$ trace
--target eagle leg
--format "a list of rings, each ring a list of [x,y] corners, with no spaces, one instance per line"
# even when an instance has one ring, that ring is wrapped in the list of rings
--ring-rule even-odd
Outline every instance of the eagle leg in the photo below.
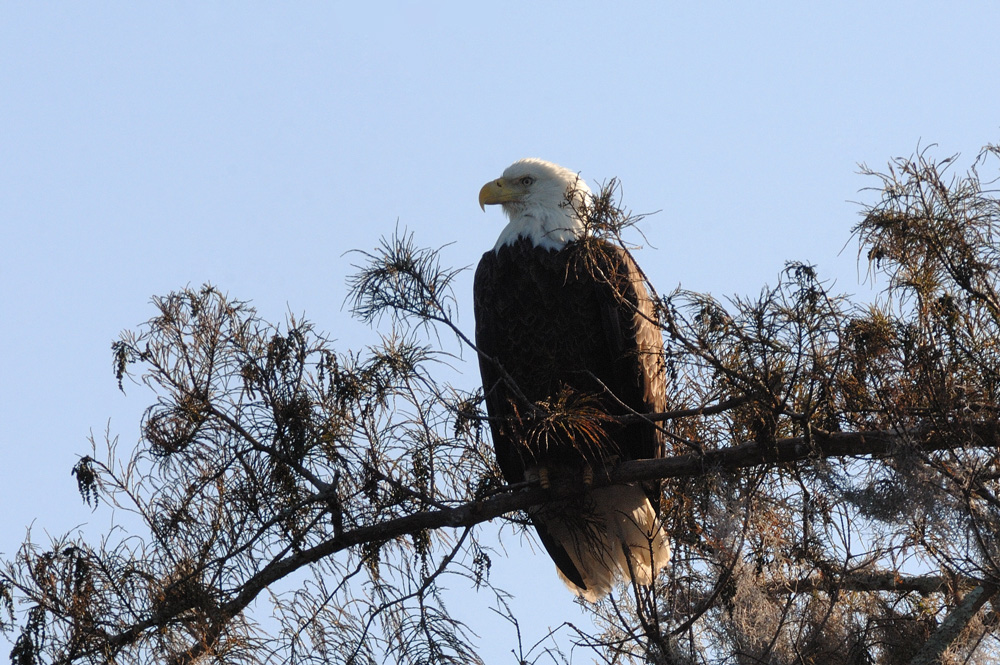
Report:
[[[547,489],[551,489],[551,483],[549,475],[549,471],[548,467],[542,466],[538,468],[538,474],[539,482],[542,488]]]
[[[544,489],[551,489],[551,482],[548,467],[542,466],[533,466],[525,470],[525,480],[530,483],[537,482]]]

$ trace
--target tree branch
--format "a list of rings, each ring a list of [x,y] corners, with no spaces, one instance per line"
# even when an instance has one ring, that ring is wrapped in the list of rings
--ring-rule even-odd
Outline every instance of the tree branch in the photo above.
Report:
[[[901,432],[882,430],[851,433],[825,433],[813,431],[809,436],[792,437],[763,443],[750,442],[701,454],[689,454],[652,460],[638,460],[626,462],[615,468],[609,475],[608,485],[664,478],[697,476],[709,470],[728,471],[769,463],[784,463],[813,458],[852,456],[876,456],[892,454],[905,445],[912,445],[923,451],[938,450],[971,446],[970,437],[980,438],[979,446],[1000,446],[1000,426],[993,423],[971,423],[965,426],[966,437],[959,439],[930,427]]]
[[[909,665],[933,665],[941,662],[941,656],[944,652],[955,640],[985,603],[995,596],[999,589],[996,585],[989,583],[983,583],[968,593],[962,601],[945,619],[938,628],[930,637]]]
[[[831,591],[859,591],[914,592],[924,595],[943,591],[948,588],[949,580],[939,575],[927,575],[907,576],[891,571],[855,572],[840,575],[813,575],[795,580],[776,582],[768,587],[779,592],[796,594],[813,592],[818,590]]]

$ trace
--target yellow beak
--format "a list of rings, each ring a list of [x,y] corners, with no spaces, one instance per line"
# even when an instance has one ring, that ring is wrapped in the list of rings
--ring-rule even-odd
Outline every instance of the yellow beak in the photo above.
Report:
[[[519,200],[519,197],[523,195],[523,189],[515,186],[503,178],[499,178],[484,185],[479,192],[479,203],[481,208],[485,211],[485,205],[490,204],[500,204]]]

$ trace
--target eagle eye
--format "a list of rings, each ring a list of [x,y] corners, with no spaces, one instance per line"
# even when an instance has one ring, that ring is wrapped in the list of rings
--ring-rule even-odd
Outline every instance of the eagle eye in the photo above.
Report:
[[[521,179],[521,183],[525,186],[529,186],[534,183],[534,178],[530,176],[526,176],[522,178]]]

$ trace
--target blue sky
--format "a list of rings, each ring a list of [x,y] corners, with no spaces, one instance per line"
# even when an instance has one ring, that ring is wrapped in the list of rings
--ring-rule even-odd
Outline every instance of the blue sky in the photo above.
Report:
[[[983,143],[1000,140],[999,5],[992,3],[630,3],[612,9],[608,3],[313,3],[197,2],[11,3],[0,4],[0,440],[0,552],[11,557],[30,523],[37,541],[81,526],[97,532],[114,519],[105,508],[93,514],[80,500],[68,470],[107,426],[127,449],[137,440],[139,417],[153,397],[140,385],[119,393],[111,371],[110,343],[119,332],[152,316],[149,297],[209,281],[236,298],[252,300],[266,319],[304,313],[346,349],[363,347],[374,335],[342,307],[353,248],[369,249],[398,225],[413,231],[418,244],[442,246],[445,263],[468,267],[492,244],[502,225],[499,209],[478,210],[478,188],[517,158],[536,155],[579,171],[590,184],[620,177],[627,207],[654,214],[641,225],[649,245],[637,257],[661,292],[680,285],[715,294],[753,294],[776,279],[786,259],[810,260],[843,291],[861,293],[851,228],[872,183],[856,173],[861,161],[875,167],[934,142],[939,157],[962,152],[964,169]],[[494,571],[534,619],[529,643],[563,621],[581,617],[543,556],[527,557],[516,538],[508,539],[509,560],[494,561]],[[481,628],[488,662],[508,662],[512,632],[503,622]],[[471,274],[457,283],[463,326],[471,331]],[[460,366],[473,386],[477,369]]]

